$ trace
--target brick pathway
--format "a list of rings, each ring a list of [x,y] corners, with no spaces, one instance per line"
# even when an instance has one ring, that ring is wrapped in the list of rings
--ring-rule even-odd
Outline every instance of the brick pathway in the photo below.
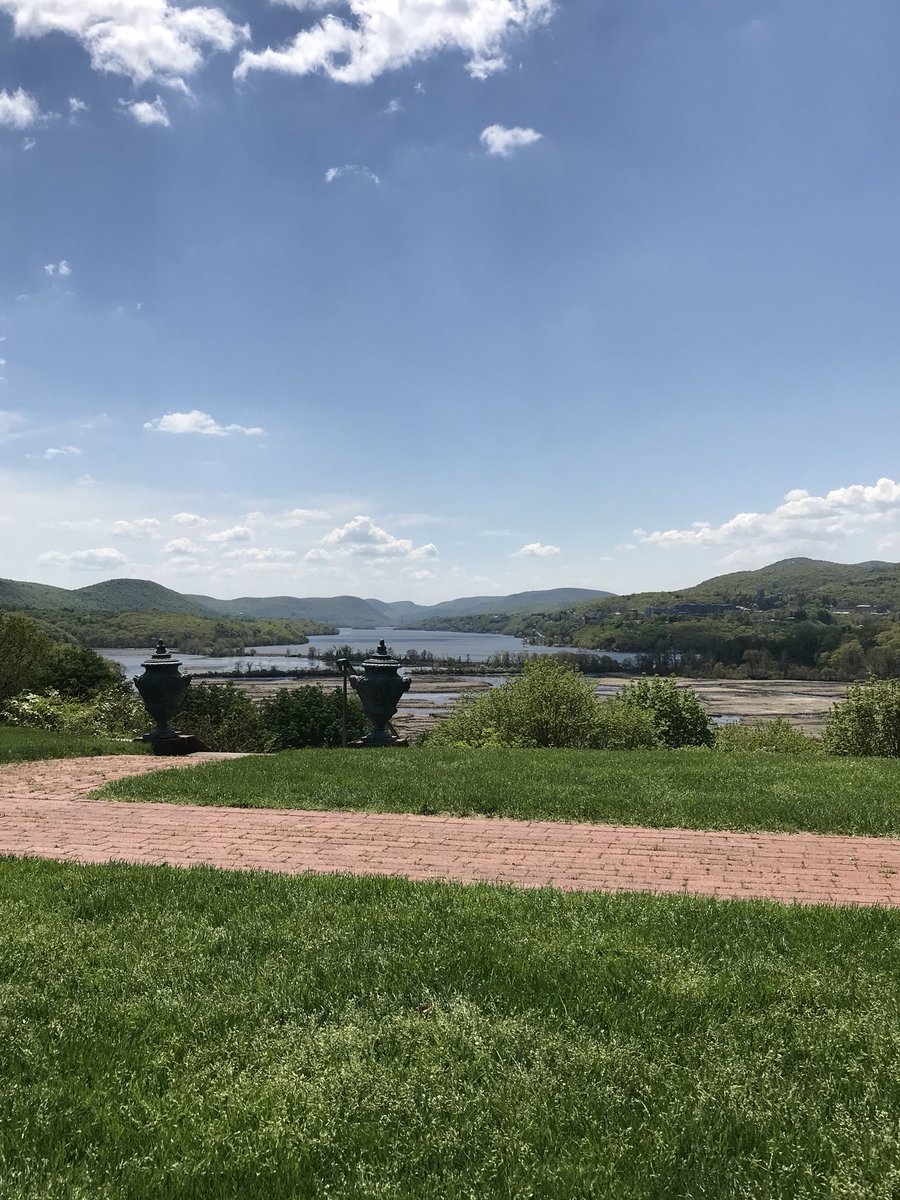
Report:
[[[124,756],[0,766],[0,854],[31,855],[80,862],[122,861],[186,866],[201,863],[228,868],[298,873],[306,871],[404,875],[410,878],[500,882],[526,886],[552,886],[566,890],[633,890],[819,903],[900,905],[900,840],[783,834],[748,834],[479,818],[428,817],[409,815],[235,809],[106,802],[82,798],[104,780],[191,763],[184,760],[159,760]]]

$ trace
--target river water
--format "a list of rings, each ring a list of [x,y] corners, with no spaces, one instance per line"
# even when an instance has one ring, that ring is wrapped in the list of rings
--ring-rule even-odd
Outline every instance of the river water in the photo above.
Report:
[[[343,628],[336,634],[310,636],[308,645],[257,646],[253,655],[202,656],[189,654],[178,655],[186,672],[200,673],[233,671],[250,667],[274,667],[289,670],[322,668],[325,664],[319,658],[308,659],[309,648],[323,650],[346,645],[358,651],[374,650],[381,639],[400,658],[410,649],[429,652],[438,658],[454,658],[475,663],[484,662],[494,655],[506,653],[510,654],[545,655],[567,650],[582,652],[570,647],[527,646],[521,639],[506,635],[399,629],[386,627],[373,629]],[[97,648],[100,654],[122,665],[128,677],[141,672],[141,663],[152,653],[152,648]],[[632,654],[603,651],[612,658],[622,662],[633,658]]]

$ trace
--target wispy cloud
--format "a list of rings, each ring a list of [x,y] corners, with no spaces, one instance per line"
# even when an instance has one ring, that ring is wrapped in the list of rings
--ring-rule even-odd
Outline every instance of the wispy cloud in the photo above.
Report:
[[[238,424],[221,425],[209,414],[196,409],[188,412],[172,412],[146,422],[144,428],[151,431],[172,434],[195,434],[224,437],[235,434],[255,437],[264,436],[265,430],[260,427],[248,427]]]
[[[467,56],[467,70],[478,79],[504,67],[503,47],[510,37],[550,17],[554,0],[423,0],[346,0],[351,20],[344,20],[330,13],[315,24],[299,32],[286,47],[243,52],[234,74],[241,79],[254,69],[300,75],[321,72],[339,82],[351,84],[368,83],[384,73],[453,49]],[[303,0],[293,0],[293,7],[305,9],[311,6]]]
[[[72,274],[72,270],[68,262],[64,259],[57,263],[49,263],[44,266],[44,272],[49,276],[56,276],[67,277]]]
[[[56,458],[68,456],[80,456],[82,452],[78,447],[67,445],[65,446],[48,448],[43,454],[43,458],[47,460],[52,460]]]
[[[312,523],[324,521],[329,519],[329,513],[323,510],[296,508],[288,511],[285,515],[274,522],[276,526],[283,528],[293,528],[302,526]]]
[[[514,150],[534,143],[542,138],[542,134],[530,128],[515,127],[507,128],[501,125],[496,124],[485,127],[480,136],[480,140],[490,155],[505,157],[509,157]]]
[[[329,184],[342,177],[349,175],[355,175],[366,179],[377,185],[381,182],[379,176],[369,168],[362,165],[349,163],[344,165],[330,168],[325,172],[324,181]]]
[[[560,547],[550,544],[543,544],[537,542],[524,545],[517,551],[510,555],[512,557],[542,557],[551,556],[561,553]]]

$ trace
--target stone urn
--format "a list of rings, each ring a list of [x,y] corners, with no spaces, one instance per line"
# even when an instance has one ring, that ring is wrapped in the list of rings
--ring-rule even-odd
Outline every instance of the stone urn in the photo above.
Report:
[[[411,679],[398,675],[399,661],[390,656],[382,639],[373,656],[362,663],[364,675],[352,675],[349,681],[359,697],[366,717],[372,726],[370,733],[355,745],[363,746],[389,746],[398,744],[399,739],[385,728],[396,712],[401,696],[410,689]]]
[[[179,708],[192,677],[180,673],[181,662],[170,654],[161,640],[153,655],[142,663],[144,670],[142,675],[134,677],[133,682],[149,715],[156,721],[156,727],[144,736],[144,740],[151,741],[154,753],[164,753],[163,748],[157,749],[157,745],[180,737],[179,732],[171,727],[171,722]]]

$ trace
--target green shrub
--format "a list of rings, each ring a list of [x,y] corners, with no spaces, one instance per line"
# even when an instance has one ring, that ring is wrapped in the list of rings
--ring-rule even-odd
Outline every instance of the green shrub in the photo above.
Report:
[[[193,683],[187,690],[182,704],[173,721],[174,726],[184,733],[195,735],[211,750],[234,752],[264,752],[270,749],[270,738],[263,724],[259,708],[231,681],[221,684]]]
[[[123,673],[120,667],[87,647],[68,645],[62,645],[57,647],[44,672],[44,685],[64,696],[79,700],[87,700],[123,682]]]
[[[652,716],[659,743],[670,748],[689,746],[713,746],[714,735],[708,714],[691,688],[676,686],[674,679],[655,676],[636,680],[623,689],[618,698],[619,703],[649,712]]]
[[[849,688],[846,699],[833,705],[827,717],[824,735],[824,745],[827,752],[834,755],[859,756],[900,757],[900,679],[878,680],[874,679],[862,684],[854,684]]]
[[[660,745],[653,714],[636,706],[623,704],[615,698],[597,703],[596,724],[592,748],[608,750],[628,750],[651,749]]]
[[[116,737],[133,737],[148,728],[148,719],[140,701],[128,685],[119,683],[100,692],[85,702],[64,696],[52,688],[42,693],[24,692],[6,702],[0,711],[0,716],[5,723],[12,726],[64,733]]]
[[[531,659],[516,679],[476,697],[464,697],[454,705],[448,718],[426,737],[429,744],[474,747],[496,746],[531,748],[562,747],[600,749],[652,747],[658,743],[652,723],[644,714],[626,710],[618,701],[601,702],[596,698],[593,685],[572,667],[549,657]]]
[[[810,754],[820,752],[822,747],[819,741],[791,725],[780,716],[771,720],[752,725],[732,724],[718,728],[715,735],[715,749],[726,751],[759,751],[789,754]]]
[[[263,700],[260,706],[260,718],[269,738],[270,748],[276,751],[291,749],[317,747],[339,747],[342,743],[342,696],[339,690],[324,691],[320,686],[312,685],[283,691]],[[359,738],[367,731],[368,726],[358,697],[353,693],[348,696],[347,717],[348,740]]]

